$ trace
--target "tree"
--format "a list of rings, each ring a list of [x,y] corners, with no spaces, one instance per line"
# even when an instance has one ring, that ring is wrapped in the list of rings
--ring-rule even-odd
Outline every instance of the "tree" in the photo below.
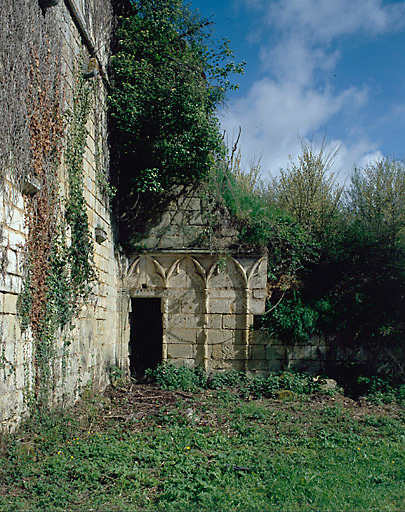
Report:
[[[394,246],[400,241],[400,236],[404,234],[405,222],[405,167],[403,163],[389,158],[385,158],[362,168],[355,168],[347,195],[347,208],[353,219],[357,223],[374,238]]]
[[[286,169],[281,169],[279,178],[273,180],[267,192],[270,200],[275,202],[280,208],[290,213],[301,225],[319,238],[324,236],[325,232],[333,228],[336,224],[342,199],[343,187],[336,183],[335,176],[331,170],[339,147],[335,147],[329,151],[325,148],[325,141],[318,151],[310,144],[301,139],[301,153],[296,163],[290,158],[290,166]]]
[[[181,186],[193,185],[206,177],[215,161],[215,155],[223,151],[223,145],[215,110],[219,103],[223,101],[227,90],[238,87],[230,82],[229,75],[243,73],[242,66],[235,63],[227,40],[216,42],[212,37],[212,22],[191,11],[181,0],[132,0],[131,12],[120,20],[118,31],[119,47],[111,62],[112,74],[112,88],[110,96],[110,112],[112,123],[112,153],[118,179],[118,196],[126,239],[132,235],[130,225],[142,210],[142,204],[149,203],[168,198]]]

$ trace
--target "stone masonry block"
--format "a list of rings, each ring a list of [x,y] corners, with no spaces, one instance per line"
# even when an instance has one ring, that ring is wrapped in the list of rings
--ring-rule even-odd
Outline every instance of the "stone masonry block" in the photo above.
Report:
[[[266,359],[270,361],[271,361],[275,359],[279,359],[284,360],[286,355],[286,348],[282,345],[270,345],[266,347]]]
[[[250,313],[254,315],[261,315],[265,313],[265,300],[253,299],[249,302],[249,313]]]
[[[169,315],[174,315],[182,312],[182,302],[180,299],[176,298],[173,298],[168,300],[168,309]]]
[[[207,328],[210,329],[221,329],[222,327],[223,319],[222,321],[223,317],[221,314],[211,314],[207,315]]]
[[[184,329],[197,328],[202,327],[203,323],[203,316],[196,314],[169,314],[167,325],[168,329],[179,328],[186,328]]]
[[[235,338],[235,334],[230,331],[210,329],[207,332],[208,338],[207,342],[211,345],[220,345],[228,342],[233,342]]]
[[[191,297],[188,301],[186,297],[181,301],[181,309],[182,313],[185,313],[192,314],[190,313],[199,314],[203,313],[203,311],[204,307],[202,302],[201,299],[191,299]]]
[[[20,365],[16,367],[16,373],[15,378],[16,388],[19,389],[23,389],[25,385],[25,370],[23,365]]]
[[[245,328],[246,316],[244,315],[222,315],[223,321],[222,325],[223,329],[243,329]],[[253,315],[249,315],[249,320],[251,320],[252,316]]]
[[[197,335],[199,331],[198,329],[175,328],[171,328],[166,331],[166,339],[168,344],[173,343],[177,344],[188,343],[197,343]]]
[[[254,360],[265,360],[266,358],[266,350],[265,346],[259,345],[255,345],[250,347],[251,351],[251,359]]]
[[[238,359],[236,360],[244,359],[245,355],[245,346],[241,345],[231,344],[228,345],[226,344],[222,346],[223,358],[228,360],[233,359]]]
[[[167,352],[168,358],[173,359],[171,358],[180,359],[189,359],[194,357],[195,346],[191,344],[187,343],[183,343],[179,344],[169,343],[167,346]]]
[[[305,346],[294,346],[293,349],[292,355],[292,359],[297,360],[313,360],[317,358],[317,347],[309,345]]]
[[[18,295],[14,294],[5,293],[3,297],[3,312],[6,314],[13,314],[13,315],[17,314],[17,303]]]
[[[257,299],[264,300],[266,299],[267,293],[266,289],[253,289],[252,294],[253,299]]]
[[[209,312],[216,314],[234,314],[243,313],[244,308],[242,303],[240,301],[236,301],[224,299],[213,299],[209,301]]]
[[[257,371],[264,371],[268,370],[268,361],[261,359],[256,359],[252,358],[254,359],[248,361],[247,369],[254,372]]]
[[[271,372],[277,372],[283,370],[285,366],[284,365],[284,361],[283,359],[279,359],[273,358],[275,359],[267,359],[267,370]]]
[[[270,344],[272,340],[268,333],[265,331],[260,330],[256,330],[254,331],[250,331],[249,336],[249,344],[252,345],[266,345]]]
[[[223,359],[223,355],[222,346],[220,345],[215,345],[211,347],[211,358],[216,360],[220,360]]]
[[[211,359],[210,363],[209,364],[210,370],[226,370],[224,371],[232,370],[241,371],[244,369],[245,361],[243,360],[232,359],[230,360],[217,360]]]
[[[236,290],[228,286],[224,286],[223,288],[216,287],[214,288],[210,288],[208,291],[208,296],[210,300],[215,299],[221,299],[236,300],[238,293]]]

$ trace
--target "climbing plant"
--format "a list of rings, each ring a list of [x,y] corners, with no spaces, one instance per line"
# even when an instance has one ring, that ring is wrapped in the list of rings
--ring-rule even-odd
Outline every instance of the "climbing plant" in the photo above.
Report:
[[[67,253],[70,270],[70,278],[71,292],[74,302],[80,297],[86,296],[88,289],[88,284],[95,278],[93,258],[93,244],[90,234],[83,188],[84,177],[83,166],[83,160],[88,132],[86,127],[91,105],[91,85],[78,74],[76,80],[76,88],[73,100],[73,107],[69,115],[69,124],[65,156],[65,161],[68,177],[69,186],[66,207],[66,221],[70,229],[71,243]]]
[[[61,96],[49,96],[49,84],[42,78],[34,55],[32,70],[31,87],[28,100],[32,104],[31,143],[34,149],[34,176],[40,179],[40,193],[26,199],[28,238],[26,246],[27,262],[27,273],[23,290],[19,298],[19,311],[23,329],[31,328],[35,347],[33,360],[35,372],[34,397],[37,404],[42,406],[47,404],[52,383],[52,362],[54,354],[55,336],[59,329],[70,323],[78,307],[89,292],[91,283],[95,278],[93,258],[93,247],[87,217],[84,189],[83,157],[87,143],[87,125],[91,104],[91,86],[77,73],[71,110],[67,112],[64,121],[61,111]],[[62,203],[57,183],[57,176],[62,153],[62,140],[64,135],[65,141],[64,160],[68,186],[66,199]],[[35,100],[30,95],[35,95]]]
[[[27,106],[30,113],[30,142],[32,153],[32,169],[31,179],[38,180],[39,192],[31,196],[25,196],[25,210],[28,235],[25,248],[27,274],[23,290],[19,298],[19,311],[22,318],[22,328],[30,326],[34,340],[33,365],[35,370],[34,395],[40,402],[43,398],[42,391],[48,388],[50,376],[49,362],[52,350],[52,331],[50,317],[52,309],[52,298],[50,294],[49,278],[52,267],[52,256],[58,213],[58,192],[56,184],[56,172],[60,162],[63,125],[61,106],[61,91],[57,87],[57,69],[53,77],[42,73],[39,56],[34,46],[31,51],[30,68],[30,80],[26,98]]]

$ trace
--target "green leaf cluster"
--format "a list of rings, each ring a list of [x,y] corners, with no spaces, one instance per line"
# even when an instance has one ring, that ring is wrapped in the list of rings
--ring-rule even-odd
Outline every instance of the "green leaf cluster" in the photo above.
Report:
[[[240,239],[246,246],[267,247],[269,258],[267,312],[256,325],[286,343],[304,342],[315,334],[333,337],[337,343],[365,346],[372,350],[387,351],[387,357],[392,360],[391,370],[401,373],[401,346],[404,338],[405,242],[405,168],[402,162],[387,158],[354,171],[347,191],[336,182],[331,168],[338,148],[327,151],[325,142],[318,151],[311,145],[302,140],[302,154],[268,184],[258,181],[254,168],[247,172],[240,168],[240,158],[232,160],[215,176],[217,193],[222,196],[228,208],[239,222]]]
[[[191,11],[181,0],[134,0],[129,14],[119,19],[118,36],[118,49],[111,61],[112,88],[109,99],[114,143],[112,150],[118,176],[119,200],[122,214],[131,209],[141,196],[169,194],[177,187],[197,183],[207,176],[214,162],[214,156],[224,151],[215,108],[224,100],[226,91],[237,86],[230,82],[229,76],[243,71],[242,66],[235,63],[227,40],[216,42],[212,37],[212,22]]]

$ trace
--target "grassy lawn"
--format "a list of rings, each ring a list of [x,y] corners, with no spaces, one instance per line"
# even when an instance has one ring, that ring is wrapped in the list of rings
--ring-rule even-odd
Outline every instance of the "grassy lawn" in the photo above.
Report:
[[[403,476],[404,471],[401,441],[404,437],[403,417],[399,406],[376,406],[340,396],[286,394],[278,399],[243,399],[233,389],[203,390],[193,392],[165,391],[154,385],[120,385],[99,397],[88,395],[73,410],[30,421],[17,434],[2,438],[0,466],[0,510],[123,511],[129,510],[290,511],[405,511]]]

